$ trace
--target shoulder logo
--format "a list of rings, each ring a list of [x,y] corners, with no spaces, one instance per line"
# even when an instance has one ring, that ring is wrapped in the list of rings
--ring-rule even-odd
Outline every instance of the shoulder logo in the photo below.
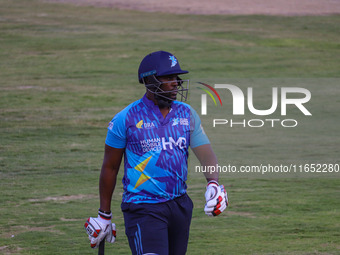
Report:
[[[143,120],[140,120],[136,125],[137,128],[140,129],[142,128],[143,124]]]
[[[109,129],[112,130],[114,125],[113,121],[111,121],[108,126]]]
[[[206,134],[202,125],[201,123],[200,128],[201,130],[204,135],[206,135]]]
[[[171,60],[171,67],[172,67],[176,66],[177,62],[177,58],[176,60],[175,56],[171,55],[173,56],[169,56],[169,60]]]

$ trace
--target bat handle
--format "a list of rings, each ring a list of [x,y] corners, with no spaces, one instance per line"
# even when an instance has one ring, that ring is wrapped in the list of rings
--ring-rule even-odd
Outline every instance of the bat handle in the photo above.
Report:
[[[100,243],[98,251],[98,255],[104,255],[105,247],[105,237]]]

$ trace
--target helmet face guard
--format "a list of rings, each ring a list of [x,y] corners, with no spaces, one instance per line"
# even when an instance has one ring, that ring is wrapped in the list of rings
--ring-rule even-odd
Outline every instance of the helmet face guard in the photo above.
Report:
[[[175,81],[166,82],[162,82],[158,80],[156,76],[152,75],[148,76],[147,75],[147,79],[144,78],[142,79],[145,86],[150,93],[154,94],[154,97],[158,103],[159,107],[169,107],[174,100],[185,101],[187,100],[189,87],[189,80],[183,80],[177,76],[177,88],[173,90],[166,91],[161,88],[162,84],[172,83]],[[176,99],[172,96],[175,92],[176,93]],[[180,99],[177,99],[178,95]]]

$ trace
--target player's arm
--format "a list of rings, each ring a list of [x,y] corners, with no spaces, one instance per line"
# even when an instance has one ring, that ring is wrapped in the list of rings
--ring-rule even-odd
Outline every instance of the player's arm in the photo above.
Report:
[[[119,170],[124,151],[124,149],[115,148],[105,145],[105,150],[103,162],[101,170],[100,178],[99,182],[100,202],[100,210],[108,212],[111,211],[111,201],[113,192],[115,188],[116,182],[117,177]]]
[[[191,135],[191,143],[190,145],[194,153],[200,162],[201,165],[207,169],[212,169],[216,171],[205,171],[204,174],[208,182],[206,189],[205,196],[206,202],[205,209],[205,213],[210,216],[216,216],[225,210],[228,205],[228,200],[227,193],[223,185],[219,185],[218,181],[219,177],[219,172],[217,171],[217,167],[218,163],[217,158],[204,131],[199,117],[195,110],[191,108],[191,125],[193,128]]]
[[[126,144],[126,129],[125,125],[126,117],[125,119],[126,114],[121,112],[114,116],[114,117],[109,124],[108,129],[107,136],[105,142],[105,149],[103,162],[101,170],[99,185],[100,199],[100,210],[103,211],[110,212],[112,195],[115,188],[117,176],[122,159],[125,150]]]
[[[210,144],[210,142],[201,124],[201,121],[196,111],[191,107],[190,124],[191,125],[190,144],[191,148],[194,153],[203,167],[208,167],[210,166],[216,169],[218,163],[217,158]],[[219,175],[218,171],[206,171],[204,174],[208,182],[213,181],[218,182]],[[209,168],[204,168],[207,169]]]
[[[218,181],[219,175],[218,171],[205,171],[204,174],[208,182],[205,194],[206,204],[204,210],[207,215],[212,216],[217,216],[225,210],[228,205],[228,199],[226,191],[223,185],[219,185]],[[217,169],[217,158],[210,144],[205,144],[191,149],[193,150],[201,165],[206,169],[210,169],[209,166],[214,167],[211,169]]]
[[[110,209],[111,207],[111,201],[113,192],[115,188],[118,173],[124,151],[124,149],[119,149],[115,148],[105,145],[105,150],[103,162],[101,170],[100,178],[99,182],[100,202],[100,208],[98,211],[98,218],[91,217],[87,220],[84,226],[89,238],[92,248],[97,248],[101,242],[105,238],[109,242],[113,243],[115,241],[116,233],[115,224],[111,222],[112,214]]]
[[[215,169],[218,163],[217,158],[210,144],[205,144],[194,148],[192,148],[192,150],[202,166],[205,167],[214,166]],[[204,174],[208,182],[213,181],[219,182],[218,181],[219,175],[218,171],[212,172],[207,171]]]
[[[90,217],[85,224],[85,228],[90,240],[92,248],[97,248],[103,239],[105,238],[107,242],[114,243],[116,235],[115,224],[111,222],[112,214],[110,209],[111,207],[111,200],[114,189],[115,189],[116,181],[124,150],[126,144],[125,133],[125,121],[123,114],[117,114],[109,124],[107,135],[105,142],[105,152],[99,180],[100,203],[100,207],[98,211],[98,218]]]

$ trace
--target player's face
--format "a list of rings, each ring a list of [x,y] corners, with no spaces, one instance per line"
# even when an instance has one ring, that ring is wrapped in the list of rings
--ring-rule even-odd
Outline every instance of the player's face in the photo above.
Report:
[[[172,99],[172,100],[176,100],[176,98],[178,90],[177,91],[178,83],[178,76],[176,75],[171,75],[167,76],[163,76],[156,78],[163,84],[159,87],[165,92],[169,91],[170,92],[166,93],[166,96]],[[163,95],[165,96],[165,94]]]

